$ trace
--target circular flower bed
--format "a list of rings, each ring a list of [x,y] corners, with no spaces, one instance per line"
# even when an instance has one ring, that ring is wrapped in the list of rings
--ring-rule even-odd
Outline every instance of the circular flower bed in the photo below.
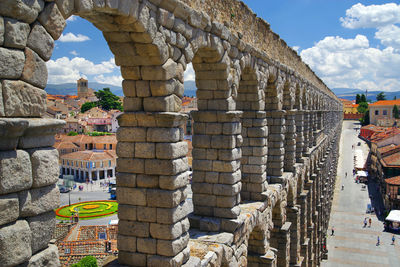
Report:
[[[74,215],[78,214],[80,219],[92,219],[109,216],[115,214],[118,209],[118,203],[114,200],[105,200],[101,201],[89,201],[76,203],[69,206],[70,205],[63,206],[55,210],[57,218],[63,220],[61,219],[69,218]]]

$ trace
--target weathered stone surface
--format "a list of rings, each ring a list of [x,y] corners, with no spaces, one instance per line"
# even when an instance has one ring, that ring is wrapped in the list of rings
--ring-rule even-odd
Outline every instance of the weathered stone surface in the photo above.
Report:
[[[46,61],[50,59],[52,52],[54,48],[54,41],[50,34],[46,31],[44,27],[38,23],[35,23],[29,35],[27,42],[27,46],[37,53],[42,59]],[[63,1],[66,2],[68,1]]]
[[[43,9],[44,5],[44,0],[2,0],[2,4],[0,6],[0,15],[17,19],[24,21],[28,23],[32,23],[37,17],[39,12]]]
[[[55,1],[60,11],[64,17],[65,18],[67,18],[73,13],[74,9],[74,0],[57,0]]]
[[[18,193],[19,200],[20,206],[20,216],[28,217],[29,216],[35,216],[46,212],[51,211],[59,207],[60,203],[60,199],[58,187],[55,185],[48,186],[24,191]]]
[[[23,70],[21,79],[33,85],[44,89],[47,83],[47,75],[48,77],[47,68],[45,62],[40,58],[38,54],[37,54],[29,48],[25,48],[25,65]]]
[[[32,184],[32,175],[31,164],[30,160],[29,155],[26,151],[20,150],[14,151],[4,151],[0,152],[0,194],[6,194],[23,190],[30,188]]]
[[[56,222],[54,210],[49,212],[32,217],[28,217],[27,219],[32,235],[31,240],[31,244],[32,254],[34,254],[38,251],[43,249],[47,247],[49,242],[52,237],[55,227]]]
[[[44,267],[42,266],[51,267],[59,267],[60,265],[59,259],[58,250],[57,246],[55,245],[50,244],[48,248],[32,256],[28,263],[23,264],[21,267]]]
[[[13,193],[15,194],[1,195],[0,198],[0,226],[7,223],[15,221],[18,218],[19,214],[19,205],[18,198],[17,194]]]
[[[25,59],[24,53],[21,51],[13,50],[0,47],[0,77],[3,78],[17,79],[21,76],[24,65]]]
[[[32,149],[27,151],[30,153],[32,166],[32,172],[33,182],[32,187],[35,188],[41,187],[54,184],[58,181],[59,170],[58,161],[58,153],[57,149],[53,148],[41,148],[39,149]]]
[[[44,9],[38,18],[39,21],[45,28],[50,34],[53,38],[55,40],[57,40],[61,35],[63,30],[66,25],[65,19],[64,18],[58,8],[56,4],[57,3],[47,3]]]
[[[23,135],[19,140],[18,147],[24,149],[28,148],[47,147],[53,146],[55,140],[53,135],[57,132],[65,125],[65,121],[61,120],[54,119],[36,118],[27,118],[25,119],[28,123],[28,127],[25,131]]]
[[[17,265],[26,261],[30,258],[32,254],[31,247],[31,234],[30,229],[28,223],[24,220],[19,220],[14,223],[8,225],[4,227],[0,228],[0,259],[1,265],[5,267],[9,267]]]
[[[28,36],[30,31],[30,27],[29,24],[18,21],[14,19],[5,19],[4,23],[5,25],[4,46],[6,47],[23,49],[26,45]]]
[[[3,17],[0,17],[0,46],[2,46],[4,42],[4,30],[5,32],[4,25],[4,21]]]
[[[5,115],[9,117],[38,117],[42,115],[46,110],[46,92],[29,84],[22,81],[3,80],[2,83],[4,110]]]

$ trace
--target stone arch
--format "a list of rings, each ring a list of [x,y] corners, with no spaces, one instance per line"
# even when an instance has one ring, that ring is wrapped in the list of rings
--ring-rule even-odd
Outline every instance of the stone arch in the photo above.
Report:
[[[304,90],[304,86],[299,82],[297,82],[295,86],[295,101],[294,108],[298,110],[302,110],[303,108],[303,102]]]
[[[252,229],[248,239],[247,256],[247,262],[249,266],[254,265],[259,265],[268,264],[271,266],[276,260],[275,254],[272,258],[265,257],[268,252],[269,248],[267,232],[268,232],[267,225],[264,221],[263,224],[257,225]]]
[[[247,60],[243,59],[244,65],[240,77],[237,101],[237,110],[243,112],[242,117],[242,135],[243,139],[241,164],[242,180],[242,189],[241,196],[243,200],[255,200],[259,201],[265,199],[265,191],[267,186],[266,167],[267,141],[267,133],[268,135],[266,115],[264,110],[265,102],[265,97],[264,92],[260,87],[259,72],[256,65],[251,63],[256,61],[247,56]]]
[[[276,67],[277,66],[270,65],[269,68],[267,83],[265,90],[265,109],[268,111],[278,110],[282,110],[282,104],[283,106],[282,100],[284,83],[285,78],[284,80],[283,72]]]

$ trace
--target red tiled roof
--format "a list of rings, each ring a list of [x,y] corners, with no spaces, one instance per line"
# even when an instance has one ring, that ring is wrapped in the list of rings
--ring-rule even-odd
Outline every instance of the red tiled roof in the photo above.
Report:
[[[400,134],[400,129],[392,127],[393,128],[388,128],[381,132],[376,132],[372,134],[370,139],[372,143],[373,142],[376,142],[381,141],[385,139],[389,138],[395,135]]]
[[[389,106],[400,105],[400,99],[396,99],[398,100],[381,100],[376,102],[372,104],[369,104],[369,106]]]
[[[75,149],[79,149],[79,147],[78,146],[71,142],[58,142],[54,144],[54,147],[57,149],[70,149],[68,148]]]
[[[382,155],[383,155],[391,151],[400,149],[400,145],[391,144],[389,145],[378,148],[379,153]]]
[[[384,167],[395,167],[400,168],[400,153],[396,153],[392,154],[382,158],[381,162]]]
[[[115,159],[116,157],[116,152],[112,150],[100,151],[87,150],[83,151],[79,151],[71,153],[70,153],[60,156],[61,159],[78,160],[85,160],[89,161],[90,160],[94,161],[101,160],[106,160]]]
[[[385,179],[385,181],[387,184],[394,185],[400,185],[400,176],[397,176],[393,177]]]

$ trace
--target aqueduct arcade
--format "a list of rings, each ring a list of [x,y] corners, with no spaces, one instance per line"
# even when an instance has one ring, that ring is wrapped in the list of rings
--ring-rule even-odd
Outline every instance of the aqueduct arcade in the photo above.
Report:
[[[62,121],[42,118],[46,108],[46,92],[47,71],[45,63],[51,56],[55,40],[59,38],[65,26],[65,20],[72,15],[77,15],[93,23],[103,34],[121,69],[124,95],[124,112],[119,118],[117,176],[117,197],[119,204],[118,260],[120,265],[137,266],[317,266],[325,255],[324,246],[336,173],[342,110],[340,101],[287,44],[269,29],[269,25],[254,14],[241,2],[228,0],[5,0],[0,3],[0,213],[0,261],[4,266],[57,264],[58,253],[55,245],[48,245],[55,222],[53,211],[59,204],[59,194],[55,184],[58,177],[58,153],[52,148],[55,133],[63,125]],[[188,116],[180,113],[183,90],[183,73],[189,63],[194,65],[199,110],[192,113],[194,121],[193,150],[193,179],[189,182],[187,146],[183,139],[182,127]],[[187,199],[190,184],[193,194],[193,213]]]

